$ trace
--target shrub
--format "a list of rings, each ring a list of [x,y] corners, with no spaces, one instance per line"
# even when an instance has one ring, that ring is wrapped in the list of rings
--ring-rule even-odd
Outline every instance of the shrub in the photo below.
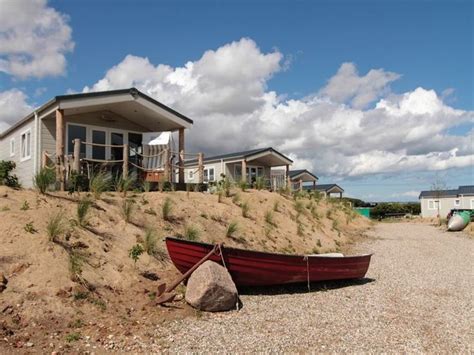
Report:
[[[198,228],[192,225],[187,225],[185,228],[184,234],[184,238],[191,241],[195,241],[198,240],[199,232]]]
[[[68,343],[77,341],[81,339],[81,335],[79,333],[75,332],[67,335],[65,339]]]
[[[243,202],[241,206],[242,211],[242,215],[244,218],[248,218],[250,217],[249,213],[250,209],[249,203],[247,202]]]
[[[4,160],[0,161],[0,185],[5,185],[9,187],[16,188],[17,188],[21,187],[18,181],[18,179],[16,175],[11,175],[10,172],[16,168],[16,164],[12,161],[2,161]]]
[[[84,174],[78,174],[77,172],[73,171],[70,176],[68,180],[68,186],[67,188],[70,193],[87,191],[89,190],[90,182],[88,177]]]
[[[239,204],[240,200],[240,195],[241,194],[237,193],[233,196],[232,201],[235,204]]]
[[[85,227],[87,224],[87,215],[89,211],[92,204],[92,202],[88,197],[84,197],[78,201],[77,208],[77,216],[78,222],[80,226]]]
[[[76,252],[72,252],[69,256],[69,268],[70,276],[72,281],[77,281],[82,273],[83,269],[82,270],[83,263],[83,259],[81,255]]]
[[[102,193],[106,191],[110,188],[110,178],[107,174],[103,172],[98,172],[100,173],[95,174],[90,181],[90,185],[89,188],[92,193],[93,193],[95,199],[100,199]]]
[[[302,201],[296,200],[294,205],[295,211],[296,211],[298,215],[302,213],[304,210],[304,205]]]
[[[142,188],[144,192],[149,192],[151,189],[151,183],[148,181],[144,180],[142,183]]]
[[[239,186],[243,192],[245,192],[248,186],[247,182],[245,180],[241,180],[239,183]]]
[[[33,234],[38,232],[36,228],[35,230],[35,227],[34,227],[32,222],[27,223],[24,227],[24,230],[29,233]]]
[[[53,214],[49,219],[46,228],[48,236],[50,241],[55,241],[53,240],[65,231],[64,216],[62,212],[63,211],[60,211],[55,214]]]
[[[265,222],[270,225],[274,226],[275,224],[274,220],[273,219],[273,212],[272,210],[268,210],[265,214]]]
[[[226,197],[230,197],[230,192],[232,185],[232,183],[228,177],[225,177],[223,181],[222,182],[222,186]]]
[[[261,190],[265,188],[265,179],[262,177],[257,177],[255,182],[255,186],[257,190]]]
[[[24,211],[29,210],[30,206],[28,202],[28,201],[25,200],[22,205],[20,209],[20,210]]]
[[[141,255],[142,253],[143,255],[144,250],[141,244],[135,244],[129,251],[129,256],[134,262],[134,263],[136,267],[136,263]]]
[[[232,237],[238,229],[238,225],[237,222],[231,222],[228,226],[226,232],[226,237]]]
[[[116,192],[120,192],[123,193],[124,198],[125,197],[127,193],[131,188],[135,180],[136,180],[136,176],[133,174],[129,175],[128,177],[124,177],[123,173],[120,176],[116,176],[114,183],[114,187]]]
[[[134,205],[135,201],[131,199],[123,199],[121,208],[122,216],[123,216],[125,221],[128,223],[131,221],[132,213],[134,209]]]
[[[158,238],[156,233],[154,229],[147,227],[145,231],[144,245],[144,249],[148,255],[149,255],[153,256],[155,253],[157,249],[157,240]]]
[[[170,221],[171,219],[171,214],[173,205],[172,204],[172,200],[168,197],[167,197],[164,202],[162,208],[162,216],[165,221]]]
[[[42,194],[46,193],[46,192],[51,185],[55,182],[55,172],[52,170],[47,168],[43,168],[35,175],[34,180],[34,184],[38,191]]]
[[[279,212],[279,201],[275,201],[273,205],[273,211],[275,212]]]

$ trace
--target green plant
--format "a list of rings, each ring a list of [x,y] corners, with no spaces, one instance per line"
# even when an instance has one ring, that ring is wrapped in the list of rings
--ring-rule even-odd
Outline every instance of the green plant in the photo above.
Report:
[[[170,221],[171,219],[171,214],[173,206],[172,204],[172,200],[168,197],[167,197],[164,202],[162,208],[162,216],[165,221]]]
[[[79,300],[83,300],[88,298],[89,294],[90,293],[82,291],[78,291],[73,293],[73,299],[77,301]]]
[[[264,215],[265,221],[268,225],[275,226],[275,223],[273,217],[273,211],[271,210],[269,210],[265,212],[265,217]]]
[[[70,176],[68,180],[68,186],[67,188],[70,193],[77,192],[81,192],[88,191],[89,189],[90,182],[88,176],[84,174],[78,174],[77,172],[73,171]]]
[[[24,211],[29,210],[30,206],[28,202],[28,201],[25,200],[22,205],[20,209],[20,210]]]
[[[29,233],[33,234],[38,232],[36,228],[35,230],[35,227],[34,227],[32,222],[27,223],[24,227],[24,230]]]
[[[102,299],[96,298],[92,298],[94,299],[90,299],[90,302],[94,305],[96,306],[103,311],[105,311],[107,307],[106,303]]]
[[[225,194],[224,190],[222,188],[218,187],[217,190],[218,199],[218,203],[222,203],[223,202],[223,198]]]
[[[156,216],[157,214],[155,210],[151,207],[149,208],[144,210],[144,213]]]
[[[248,186],[247,182],[246,181],[242,179],[239,183],[239,186],[243,193],[244,192],[245,192]]]
[[[302,201],[298,200],[296,200],[294,205],[295,211],[296,211],[298,215],[302,213],[304,210],[304,205]]]
[[[303,236],[304,234],[304,226],[301,222],[297,222],[297,235],[299,236]]]
[[[327,219],[331,219],[332,217],[332,211],[333,210],[329,209],[326,211],[326,217]]]
[[[185,228],[184,235],[185,239],[192,241],[194,241],[198,240],[199,235],[199,231],[198,228],[192,225],[186,225]]]
[[[77,341],[81,339],[81,334],[76,332],[73,332],[68,334],[65,339],[68,343]]]
[[[318,219],[320,218],[319,213],[318,215],[317,209],[315,204],[314,203],[311,207],[310,211],[313,218]]]
[[[86,196],[79,200],[77,206],[77,217],[78,223],[81,227],[85,227],[87,224],[87,215],[92,205],[92,201]]]
[[[46,192],[50,186],[54,183],[56,178],[54,170],[47,168],[42,168],[34,177],[34,184],[38,191],[42,194],[46,193]]]
[[[133,199],[125,198],[122,202],[121,209],[122,217],[123,215],[125,221],[128,223],[131,221],[132,214],[134,210],[134,206],[135,202]]]
[[[52,241],[61,234],[65,231],[64,216],[61,210],[51,216],[50,217],[47,223],[46,230],[50,241]]]
[[[240,195],[239,193],[235,193],[233,197],[232,198],[232,202],[235,204],[239,204],[240,200]]]
[[[129,251],[129,257],[133,259],[135,266],[140,256],[143,254],[144,250],[143,246],[140,244],[135,244]]]
[[[1,211],[3,212],[10,211],[10,208],[7,206],[3,206],[0,210]]]
[[[93,193],[95,199],[100,199],[102,193],[103,193],[109,189],[110,189],[111,182],[110,184],[110,178],[107,174],[103,172],[100,172],[96,174],[91,178],[89,186],[89,190]]]
[[[83,269],[82,270],[84,259],[83,261],[83,257],[78,253],[76,252],[71,252],[69,256],[69,270],[70,276],[72,281],[77,281],[80,277],[82,273]]]
[[[248,218],[250,217],[249,213],[250,209],[249,203],[246,201],[241,204],[242,214],[242,215],[244,218]]]
[[[21,186],[18,181],[18,179],[16,175],[11,175],[10,172],[16,168],[16,164],[12,161],[2,161],[4,160],[0,161],[0,185],[5,185],[9,187],[16,188],[20,188]]]
[[[322,247],[322,244],[320,239],[318,239],[316,244],[317,244],[318,247]]]
[[[145,230],[144,245],[144,249],[148,255],[149,255],[153,256],[155,253],[157,249],[157,243],[158,237],[155,231],[155,230],[148,226]]]
[[[230,197],[230,193],[232,185],[232,184],[231,180],[227,177],[225,177],[222,181],[222,187],[225,193],[226,198],[227,197]]]
[[[142,183],[142,188],[144,192],[150,192],[151,188],[151,183],[148,181],[144,180]]]
[[[255,183],[255,187],[257,190],[261,190],[265,188],[265,179],[262,177],[257,177]]]
[[[80,328],[84,326],[85,324],[81,319],[77,319],[69,323],[69,327],[74,328]]]
[[[273,205],[273,211],[275,212],[279,212],[279,201],[275,201]]]
[[[131,188],[136,178],[135,174],[132,174],[126,177],[122,174],[118,176],[116,176],[114,183],[114,187],[116,192],[120,192],[122,193],[124,197],[128,194],[127,193]]]
[[[237,222],[234,221],[229,224],[226,230],[226,237],[231,237],[236,233],[238,229],[238,225]]]

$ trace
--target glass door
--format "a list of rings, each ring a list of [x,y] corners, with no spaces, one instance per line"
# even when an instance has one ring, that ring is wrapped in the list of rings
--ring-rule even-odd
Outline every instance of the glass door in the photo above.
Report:
[[[97,130],[92,130],[92,143],[105,145],[106,143],[106,133],[105,131]],[[95,159],[105,160],[106,158],[106,150],[105,146],[99,146],[93,145],[92,148],[92,158]]]
[[[111,160],[123,160],[123,147],[115,147],[113,146],[118,145],[122,146],[124,143],[124,137],[123,133],[121,133],[111,132],[111,134],[110,141],[112,146],[111,149]]]

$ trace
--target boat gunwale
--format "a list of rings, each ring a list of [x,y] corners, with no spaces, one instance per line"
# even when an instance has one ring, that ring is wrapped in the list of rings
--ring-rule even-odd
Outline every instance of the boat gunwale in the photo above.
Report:
[[[258,254],[262,254],[270,256],[278,256],[292,258],[298,257],[305,258],[315,258],[338,259],[356,258],[372,256],[375,254],[371,253],[354,255],[348,255],[327,257],[322,254],[320,255],[316,254],[301,255],[303,254],[289,254],[275,253],[245,249],[238,248],[226,246],[223,244],[224,250],[231,250],[239,252],[247,252]],[[179,243],[193,245],[198,245],[213,248],[214,244],[196,241],[191,241],[174,237],[165,237],[164,241],[166,242],[167,240],[176,241]]]

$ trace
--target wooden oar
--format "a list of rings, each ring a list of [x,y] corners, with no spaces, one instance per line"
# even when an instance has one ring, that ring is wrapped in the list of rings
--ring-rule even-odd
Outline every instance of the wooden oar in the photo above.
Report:
[[[211,251],[200,260],[190,269],[186,273],[182,275],[173,283],[168,287],[167,287],[165,283],[158,285],[158,291],[156,301],[155,299],[156,304],[160,304],[172,301],[176,295],[173,293],[171,293],[178,285],[186,279],[202,264],[206,261],[216,252],[219,247],[219,244],[216,244]]]

